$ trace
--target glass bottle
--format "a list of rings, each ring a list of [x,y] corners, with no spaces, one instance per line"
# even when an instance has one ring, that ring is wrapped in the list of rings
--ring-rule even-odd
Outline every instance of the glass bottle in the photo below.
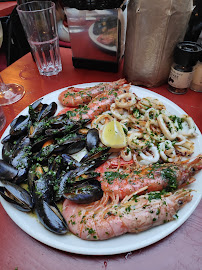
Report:
[[[200,52],[202,51],[202,47],[198,44],[194,42],[179,42],[175,48],[174,53],[174,63],[171,68],[170,74],[168,80],[168,90],[173,93],[176,94],[185,94],[187,91],[190,85],[192,78],[193,73],[193,69],[195,65],[198,60]]]
[[[195,68],[193,73],[193,77],[190,88],[191,88],[191,90],[198,92],[202,92],[202,53],[197,64]]]

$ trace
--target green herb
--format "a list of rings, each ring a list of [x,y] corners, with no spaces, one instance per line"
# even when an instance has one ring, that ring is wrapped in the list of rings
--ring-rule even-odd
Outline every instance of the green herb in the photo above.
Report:
[[[126,174],[118,172],[109,171],[104,173],[106,179],[109,184],[111,184],[114,182],[112,181],[118,178],[119,179],[124,179],[129,175],[127,174]]]
[[[164,169],[161,172],[161,174],[162,178],[166,180],[168,185],[166,189],[170,191],[176,190],[178,186],[177,182],[177,178],[176,171],[175,171],[170,167],[168,167]]]

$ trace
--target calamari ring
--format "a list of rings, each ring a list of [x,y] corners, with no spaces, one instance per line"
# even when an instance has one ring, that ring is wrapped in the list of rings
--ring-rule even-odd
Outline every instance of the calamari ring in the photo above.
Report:
[[[153,144],[151,144],[149,148],[149,151],[144,152],[146,153],[140,152],[139,154],[142,159],[139,163],[142,165],[147,165],[152,164],[158,162],[158,161],[160,157],[157,147]]]
[[[167,140],[159,144],[159,151],[160,155],[163,160],[163,161],[168,162],[174,162],[178,160],[177,156],[176,155],[175,149],[171,141],[169,140]]]
[[[137,126],[141,127],[145,127],[146,123],[146,121],[144,120],[140,120],[136,118],[135,118],[131,115],[130,114],[129,118],[131,121],[132,122]]]
[[[94,128],[99,129],[107,123],[113,120],[113,117],[111,115],[107,114],[104,114],[100,115],[92,121],[91,125],[93,129]]]
[[[125,93],[120,95],[115,99],[115,103],[117,107],[122,108],[129,108],[135,104],[137,103],[136,96],[132,93]]]
[[[158,123],[164,135],[167,139],[171,141],[175,139],[177,137],[178,133],[177,134],[176,129],[174,125],[174,124],[168,116],[164,114],[160,114],[157,118]]]
[[[128,131],[128,125],[130,122],[130,120],[128,119],[123,119],[125,120],[121,120],[120,123],[121,124],[123,128],[125,133],[128,134],[129,129]]]
[[[174,144],[177,145],[183,145],[186,141],[187,140],[183,135],[179,134],[178,134],[176,138],[176,139],[180,139]]]
[[[181,118],[185,121],[186,121],[189,127],[189,130],[188,131],[184,131],[183,129],[179,131],[180,134],[190,137],[195,137],[197,135],[196,130],[196,126],[193,120],[190,116],[186,115],[182,115]]]
[[[137,133],[131,132],[133,133],[129,133],[127,137],[129,147],[132,149],[138,150],[142,150],[146,148],[148,145],[148,140],[144,138],[142,133],[135,132]]]
[[[175,148],[177,152],[178,152],[183,156],[189,156],[193,154],[194,152],[194,142],[190,141],[191,140],[186,140],[186,142],[185,143],[181,145],[176,145],[175,143]]]
[[[110,108],[111,112],[115,118],[117,118],[119,120],[123,120],[128,118],[129,116],[129,115],[128,111],[122,108],[117,108],[115,103],[113,103]]]
[[[127,147],[122,150],[121,151],[120,155],[123,159],[125,161],[130,161],[132,159],[132,155],[131,150],[129,147]]]
[[[166,109],[165,105],[162,103],[157,99],[155,99],[151,97],[145,97],[147,98],[142,98],[137,104],[137,108],[143,113],[150,108],[158,109],[159,110]]]
[[[156,120],[159,114],[159,110],[158,110],[154,108],[149,108],[151,109],[146,110],[145,115],[145,120],[148,120],[146,121],[151,120]],[[151,113],[153,117],[152,118],[150,117]]]
[[[157,120],[148,120],[146,123],[145,127],[146,129],[147,134],[149,135],[152,140],[159,141],[164,141],[165,137],[161,135],[163,135],[160,127]]]

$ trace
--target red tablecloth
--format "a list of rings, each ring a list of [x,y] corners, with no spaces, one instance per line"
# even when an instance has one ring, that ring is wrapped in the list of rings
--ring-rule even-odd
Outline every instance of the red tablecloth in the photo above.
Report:
[[[17,1],[11,1],[7,2],[0,2],[0,17],[6,16],[10,14],[15,6],[17,5]]]
[[[88,256],[72,254],[60,251],[42,244],[25,233],[11,220],[0,205],[0,269],[5,269],[32,270],[50,270],[73,269],[81,270],[85,269],[92,270],[98,269],[102,270],[137,269],[141,270],[150,269],[159,269],[163,270],[172,269],[189,269],[198,270],[202,269],[202,201],[187,221],[173,233],[157,243],[145,248],[130,253],[111,256]],[[26,94],[20,101],[15,104],[4,107],[8,125],[17,114],[35,100],[40,97],[55,90],[63,87],[81,83],[90,82],[112,81],[122,77],[122,69],[117,73],[102,72],[90,70],[75,69],[72,65],[71,54],[71,50],[66,48],[61,48],[63,71],[56,76],[50,77],[46,77],[40,76],[30,54],[26,55],[0,73],[6,83],[16,82],[23,85],[26,90]],[[170,99],[191,115],[198,126],[202,131],[202,111],[201,102],[202,94],[189,90],[187,94],[180,96],[175,95],[168,92],[165,85],[151,90],[162,95]]]

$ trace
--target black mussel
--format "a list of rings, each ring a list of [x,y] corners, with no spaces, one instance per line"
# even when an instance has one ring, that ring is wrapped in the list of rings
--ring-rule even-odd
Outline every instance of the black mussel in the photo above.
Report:
[[[82,158],[80,162],[82,163],[86,162],[85,163],[89,161],[94,160],[100,157],[106,153],[110,151],[109,150],[112,148],[108,147],[99,147],[91,149],[91,151],[90,151]]]
[[[30,138],[26,137],[23,137],[17,144],[13,151],[13,157],[17,156],[19,152],[23,151],[24,153],[25,149],[25,148],[29,148],[30,149],[29,152],[31,149],[31,142]]]
[[[53,200],[53,194],[54,196],[53,189],[53,179],[51,175],[47,173],[45,174],[46,173],[42,174],[40,178],[39,179],[35,181],[34,186],[35,184],[35,191],[34,189],[35,196],[33,197],[41,198],[45,201],[49,203],[50,202]]]
[[[13,144],[8,142],[6,142],[3,144],[2,151],[2,157],[5,162],[10,163],[12,159],[13,149]]]
[[[40,164],[36,164],[32,166],[31,167],[28,172],[27,179],[28,188],[30,193],[33,194],[34,194],[35,186],[35,180],[36,182],[38,178],[37,175],[36,171],[37,165],[40,166]]]
[[[10,135],[13,136],[19,136],[26,133],[28,131],[28,127],[29,121],[30,121],[29,116],[20,115],[19,117],[14,119],[11,123],[10,126],[11,126],[10,131]]]
[[[70,144],[72,145],[67,146],[67,147],[63,152],[70,155],[77,153],[83,149],[86,145],[86,142],[83,140],[77,142]]]
[[[43,110],[43,107],[39,115],[38,116],[37,121],[41,121],[44,118],[48,118],[54,115],[57,109],[57,104],[54,102],[50,103],[48,106],[47,104]]]
[[[43,119],[42,115],[44,111],[45,111],[48,106],[48,104],[42,104],[38,113],[38,115],[36,112],[36,117],[35,121],[39,122],[39,121]]]
[[[42,164],[46,163],[47,165],[48,161],[48,158],[52,155],[54,151],[57,146],[53,144],[49,144],[49,145],[43,147],[39,152],[35,154],[33,158],[38,162]]]
[[[88,171],[80,175],[76,176],[75,176],[73,172],[69,177],[67,182],[69,183],[67,184],[74,184],[80,182],[84,182],[88,180],[94,179],[99,176],[100,176],[100,173],[93,171]]]
[[[37,100],[30,105],[29,108],[30,112],[29,110],[29,114],[32,113],[32,110],[39,112],[40,112],[43,105],[43,103],[41,102],[43,98],[41,98]]]
[[[91,170],[95,169],[100,166],[105,162],[106,162],[111,154],[112,153],[107,153],[103,154],[104,155],[98,157],[98,158],[92,160],[88,160],[85,164],[81,165],[84,167],[86,166],[90,168],[91,168]]]
[[[65,126],[72,127],[76,125],[80,127],[81,125],[81,123],[74,121],[68,118],[66,114],[60,114],[62,115],[57,115],[53,117],[52,116],[51,123],[52,121],[51,125],[53,129],[59,129]]]
[[[45,201],[50,202],[53,200],[53,196],[54,194],[53,189],[54,177],[51,173],[47,172],[45,172],[43,168],[39,163],[35,164],[29,169],[28,176],[28,184],[30,192],[33,194],[34,199],[37,198],[41,198]]]
[[[6,143],[11,141],[13,137],[9,134],[8,135],[4,137],[1,141],[2,144]]]
[[[68,166],[70,170],[72,170],[76,169],[76,168],[81,166],[80,162],[77,161],[77,160],[70,156],[66,154],[62,154],[61,156],[62,158],[62,162],[67,168]]]
[[[15,181],[15,179],[18,174],[18,170],[16,169],[12,166],[6,162],[2,160],[0,160],[0,179],[8,181]]]
[[[61,137],[71,132],[71,133],[75,132],[81,127],[80,124],[71,123],[70,125],[65,125],[60,128],[52,128],[45,130],[45,132],[46,136]]]
[[[47,163],[49,173],[51,174],[51,173],[55,175],[55,179],[56,179],[58,180],[54,182],[58,182],[61,176],[61,174],[66,168],[67,167],[66,164],[63,163],[63,159],[62,159],[61,155],[53,156],[55,155],[51,156],[48,160],[48,165]],[[55,183],[56,185],[58,184],[56,183]],[[56,186],[55,187],[56,189]]]
[[[83,135],[81,135],[74,133],[70,133],[72,134],[67,134],[67,135],[61,138],[57,138],[56,141],[57,146],[56,147],[54,151],[55,155],[57,153],[64,153],[62,152],[69,153],[70,155],[70,151],[72,154],[73,152],[75,153],[79,151],[85,147],[85,142],[84,143],[80,143],[81,141],[85,141],[85,138]],[[76,144],[74,146],[74,143],[78,143]],[[65,150],[68,149],[67,151]],[[73,151],[72,149],[73,147]]]
[[[88,151],[92,151],[90,150],[97,148],[99,144],[100,140],[99,137],[99,133],[97,129],[93,128],[94,129],[89,129],[88,134],[87,132],[86,143],[86,147]]]
[[[31,158],[32,154],[31,150],[31,146],[27,146],[20,150],[12,160],[11,163],[12,166],[18,170],[18,176],[16,180],[16,183],[20,183],[26,179],[27,177],[28,171],[31,164]]]
[[[11,161],[15,155],[16,155],[19,150],[20,147],[19,147],[21,144],[23,149],[24,145],[24,144],[29,145],[30,141],[25,140],[24,134],[23,136],[17,137],[19,138],[12,136],[9,141],[4,142],[2,150],[2,157],[6,162],[11,163]]]
[[[42,98],[37,100],[29,106],[29,114],[32,121],[33,122],[37,121],[38,116],[43,108],[44,108],[48,105],[43,106],[45,105],[41,102],[42,100]]]
[[[83,140],[83,141],[85,140],[85,136],[79,134],[73,133],[69,133],[71,134],[68,134],[60,138],[56,139],[56,143],[59,145],[69,145],[69,144]]]
[[[53,137],[46,136],[42,136],[37,138],[32,142],[32,152],[34,153],[40,151],[43,145],[47,142],[53,139],[51,138]]]
[[[74,178],[75,179],[79,177],[89,171],[93,171],[91,170],[94,169],[95,162],[94,161],[88,164],[82,164],[82,166],[76,168],[76,169],[69,171],[65,174],[63,176],[63,181],[67,183],[69,182],[70,183],[74,182]]]
[[[80,184],[69,187],[68,188],[63,195],[63,197],[74,202],[78,204],[84,204],[91,203],[93,202],[101,199],[103,195],[103,191],[102,191],[100,182],[96,180],[90,180],[92,181],[87,181]]]
[[[39,220],[44,226],[46,228],[50,231],[54,233],[62,235],[62,234],[66,234],[69,231],[68,226],[64,218],[55,203],[49,204],[41,198],[37,198],[35,204],[35,211],[37,215]]]
[[[29,132],[29,137],[31,138],[35,138],[33,139],[40,137],[38,136],[42,136],[45,132],[46,128],[47,130],[47,125],[48,125],[46,120],[44,119],[43,118],[40,122],[36,122],[30,127]]]
[[[28,212],[32,210],[33,206],[33,201],[31,196],[28,191],[21,187],[17,185],[7,181],[1,181],[0,184],[0,194],[4,199],[10,203],[16,208],[19,210],[26,212]]]
[[[55,200],[57,201],[61,199],[62,195],[63,194],[65,189],[68,184],[68,181],[71,175],[74,171],[75,170],[69,170],[71,171],[67,171],[64,175],[60,175],[62,176],[60,177],[57,191],[55,193]]]

